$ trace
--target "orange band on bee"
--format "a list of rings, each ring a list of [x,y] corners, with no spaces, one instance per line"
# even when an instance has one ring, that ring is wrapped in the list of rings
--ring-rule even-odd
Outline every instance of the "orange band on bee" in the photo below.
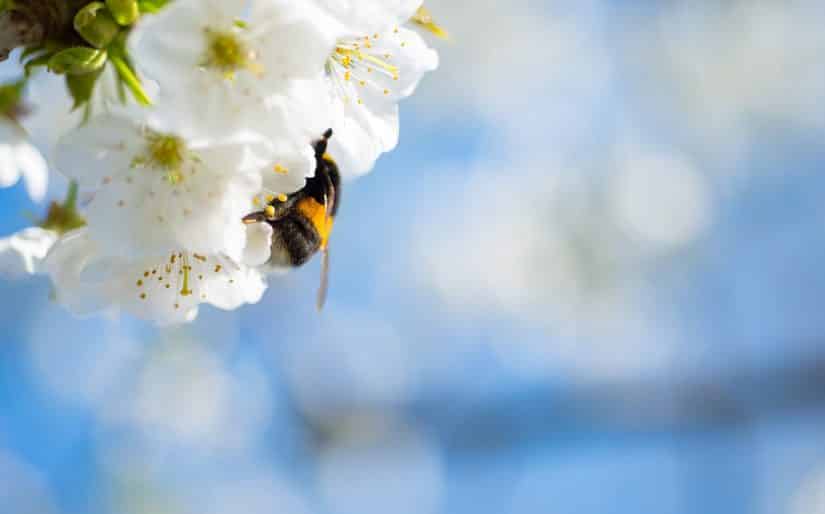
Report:
[[[333,219],[327,216],[326,208],[313,198],[307,197],[299,201],[295,206],[298,211],[313,224],[321,237],[321,248],[326,248],[329,237],[333,227]]]

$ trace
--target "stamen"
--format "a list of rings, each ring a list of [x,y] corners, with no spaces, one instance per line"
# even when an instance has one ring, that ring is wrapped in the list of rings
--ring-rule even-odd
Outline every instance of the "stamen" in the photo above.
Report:
[[[449,33],[444,28],[437,24],[428,9],[427,9],[422,5],[413,16],[411,21],[429,31],[436,36],[442,39],[449,39]]]
[[[255,60],[255,55],[238,36],[235,31],[220,31],[207,28],[205,30],[208,40],[207,47],[203,61],[202,66],[216,70],[228,80],[234,79],[234,74],[239,71],[246,70],[258,76],[263,75],[263,68]]]
[[[184,182],[184,176],[181,170],[185,160],[188,156],[187,148],[183,139],[175,135],[147,131],[145,137],[147,145],[145,154],[136,156],[131,163],[132,167],[141,168],[149,167],[162,170],[166,172],[165,178],[169,184],[174,186]],[[126,181],[131,183],[130,178]]]
[[[191,268],[189,264],[188,257],[185,253],[182,257],[183,263],[182,269],[183,277],[183,282],[182,287],[180,291],[181,296],[185,296],[184,297],[192,295],[193,293],[189,286],[189,283]]]

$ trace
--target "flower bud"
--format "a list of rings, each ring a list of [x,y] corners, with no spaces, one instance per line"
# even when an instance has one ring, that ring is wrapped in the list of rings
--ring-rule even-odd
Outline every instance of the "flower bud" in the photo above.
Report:
[[[120,30],[119,26],[102,2],[92,2],[84,7],[75,15],[74,22],[74,28],[89,44],[99,49],[108,46]]]
[[[106,0],[106,5],[117,23],[123,26],[130,26],[138,19],[139,15],[138,0]]]
[[[107,60],[108,55],[105,50],[98,50],[86,47],[71,47],[56,54],[49,60],[48,67],[53,73],[60,74],[78,75],[93,72],[103,67]]]

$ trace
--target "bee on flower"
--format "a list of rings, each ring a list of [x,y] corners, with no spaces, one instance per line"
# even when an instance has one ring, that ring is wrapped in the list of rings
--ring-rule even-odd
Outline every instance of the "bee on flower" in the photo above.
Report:
[[[38,11],[17,2],[0,5],[0,13],[18,11],[21,16],[5,16],[4,21],[24,19],[40,29],[25,41],[21,73],[34,87],[49,83],[50,93],[36,96],[46,108],[30,125],[35,139],[48,141],[50,165],[70,180],[70,191],[63,203],[54,201],[40,224],[0,241],[0,268],[48,273],[55,287],[55,299],[80,316],[118,309],[162,325],[192,321],[203,303],[228,310],[259,301],[267,288],[268,276],[281,262],[289,267],[304,264],[317,252],[327,256],[327,243],[340,198],[339,178],[348,179],[370,171],[379,157],[399,144],[398,102],[412,94],[423,77],[438,67],[438,55],[414,28],[421,27],[443,36],[420,0],[353,0],[345,3],[328,0],[155,0],[73,3],[63,15],[72,20],[73,33],[49,32],[55,20],[37,18]],[[22,174],[34,199],[44,197],[48,165],[9,114],[13,111],[0,93],[0,186],[12,185]],[[54,95],[54,76],[63,81],[62,93]],[[324,277],[319,302],[327,289]],[[305,225],[306,234],[292,230]]]

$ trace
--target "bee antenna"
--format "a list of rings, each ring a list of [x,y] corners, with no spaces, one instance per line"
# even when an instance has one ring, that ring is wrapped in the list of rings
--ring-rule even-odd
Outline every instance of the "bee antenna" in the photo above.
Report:
[[[333,136],[333,131],[331,128],[326,130],[323,134],[322,139],[317,141],[313,144],[316,154],[316,156],[321,157],[327,151],[328,141]]]

